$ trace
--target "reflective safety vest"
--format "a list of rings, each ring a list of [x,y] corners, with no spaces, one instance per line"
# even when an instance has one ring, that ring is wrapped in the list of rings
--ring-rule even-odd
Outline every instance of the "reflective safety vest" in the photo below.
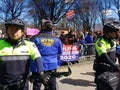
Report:
[[[24,77],[29,69],[29,62],[28,62],[31,57],[33,61],[34,60],[38,57],[41,57],[39,52],[34,43],[30,42],[31,41],[24,40],[18,43],[18,45],[14,46],[10,44],[7,40],[0,40],[0,83],[6,83],[4,84],[14,83],[24,78]]]
[[[104,52],[105,53],[111,58],[111,60],[115,61],[116,55],[116,45],[115,41],[110,42],[110,41],[105,38],[100,38],[96,41],[95,45],[96,53],[96,59],[99,59],[104,62],[105,59],[101,56]]]

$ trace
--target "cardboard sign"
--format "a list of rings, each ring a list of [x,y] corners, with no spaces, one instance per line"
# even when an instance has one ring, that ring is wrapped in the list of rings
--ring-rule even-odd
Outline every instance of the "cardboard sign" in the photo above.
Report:
[[[38,34],[39,30],[38,32],[38,29],[34,28],[27,28],[26,33],[27,35],[31,35],[32,36]]]
[[[80,55],[80,50],[79,46],[75,45],[64,45],[63,48],[63,53],[60,57],[60,60],[68,62],[66,61],[75,61],[79,59]]]

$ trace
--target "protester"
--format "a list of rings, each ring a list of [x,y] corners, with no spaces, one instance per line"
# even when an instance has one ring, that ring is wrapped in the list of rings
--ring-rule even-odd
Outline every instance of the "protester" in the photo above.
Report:
[[[42,20],[42,29],[38,35],[37,35],[33,38],[32,39],[33,43],[34,41],[37,46],[42,57],[45,74],[46,72],[49,76],[50,74],[50,82],[52,82],[48,85],[45,85],[45,90],[56,90],[56,78],[53,74],[52,76],[51,73],[56,73],[56,71],[59,66],[58,64],[59,62],[60,55],[62,54],[63,50],[62,44],[60,39],[58,38],[53,34],[52,35],[52,31],[54,27],[54,26],[52,22],[53,21],[47,20]],[[35,81],[33,84],[33,90],[40,90],[41,85],[42,83]],[[30,71],[34,72],[31,74],[34,76],[36,76],[36,72],[37,68],[36,70],[35,65],[33,62],[31,65],[32,70]]]
[[[40,53],[39,52],[37,48],[34,43],[23,39],[24,29],[25,25],[23,21],[20,19],[19,19],[15,18],[17,19],[12,19],[5,22],[5,27],[7,35],[8,33],[8,38],[1,40],[0,41],[0,59],[1,57],[0,66],[0,90],[28,90],[28,88],[25,88],[25,84],[27,79],[27,77],[29,73],[29,59],[32,58],[32,60],[36,63],[38,70],[37,74],[38,73],[41,80],[44,84],[47,84],[48,82],[48,77],[44,74],[43,70],[43,66]]]
[[[85,45],[86,43],[85,50],[87,55],[91,55],[92,53],[94,40],[93,39],[92,32],[88,32],[88,33],[85,38]]]
[[[71,45],[72,45],[77,42],[76,39],[74,32],[74,31],[71,30],[66,36],[66,37],[68,40],[68,44]]]
[[[84,33],[82,31],[78,29],[76,33],[76,43],[80,44],[84,44],[85,43],[84,40]]]
[[[120,24],[119,22],[113,22],[115,21],[107,23],[106,23],[103,28],[103,36],[100,37],[100,39],[99,37],[95,43],[96,54],[96,58],[94,62],[95,78],[95,82],[97,86],[97,89],[95,90],[116,90],[118,79],[116,75],[116,72],[120,71],[119,70],[119,69],[118,65],[114,64],[116,63],[116,43],[114,39],[117,38],[119,32]],[[114,80],[111,78],[115,78]],[[115,77],[113,77],[114,75]]]
[[[62,43],[65,44],[66,35],[64,30],[62,30],[60,36],[59,37]]]

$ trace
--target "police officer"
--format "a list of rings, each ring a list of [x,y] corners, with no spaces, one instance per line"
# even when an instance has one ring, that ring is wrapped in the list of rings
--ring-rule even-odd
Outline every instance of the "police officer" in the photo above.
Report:
[[[42,20],[42,29],[39,34],[32,39],[33,43],[34,41],[37,47],[38,47],[39,51],[41,54],[43,62],[44,69],[45,73],[49,74],[50,76],[50,81],[51,83],[49,85],[45,86],[45,90],[56,90],[56,77],[51,75],[51,73],[55,73],[59,65],[58,64],[59,60],[59,56],[62,54],[63,50],[61,40],[58,38],[53,34],[52,33],[53,27],[54,29],[53,23],[49,20]],[[33,89],[35,90],[39,90],[39,89],[41,85],[41,83],[40,83],[36,81],[36,82],[33,83]],[[36,75],[36,68],[35,70],[34,65],[35,64],[31,65],[31,70],[33,73],[33,75]]]
[[[22,89],[27,90],[24,88],[27,77],[29,73],[29,59],[32,58],[32,60],[36,63],[38,70],[38,72],[42,82],[46,84],[48,83],[48,77],[44,77],[46,76],[43,71],[43,66],[40,53],[39,52],[34,43],[23,39],[24,29],[25,25],[23,21],[17,18],[13,19],[12,19],[5,22],[5,27],[7,35],[8,33],[8,38],[1,40],[0,41],[0,90],[24,90]]]
[[[102,37],[98,38],[96,42],[95,43],[96,55],[96,59],[94,63],[95,77],[95,82],[97,86],[97,90],[113,90],[113,89],[109,87],[109,86],[104,83],[100,83],[98,79],[98,76],[102,74],[103,72],[110,71],[117,72],[119,69],[118,65],[114,64],[116,63],[116,48],[115,50],[116,46],[116,43],[114,39],[117,38],[119,31],[120,23],[118,22],[111,21],[111,22],[105,24],[103,28],[103,33],[104,35]]]

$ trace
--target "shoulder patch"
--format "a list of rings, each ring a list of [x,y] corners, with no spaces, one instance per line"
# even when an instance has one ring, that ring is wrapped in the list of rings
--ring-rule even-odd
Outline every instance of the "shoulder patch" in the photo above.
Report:
[[[102,42],[98,42],[98,46],[100,47],[104,44]]]

